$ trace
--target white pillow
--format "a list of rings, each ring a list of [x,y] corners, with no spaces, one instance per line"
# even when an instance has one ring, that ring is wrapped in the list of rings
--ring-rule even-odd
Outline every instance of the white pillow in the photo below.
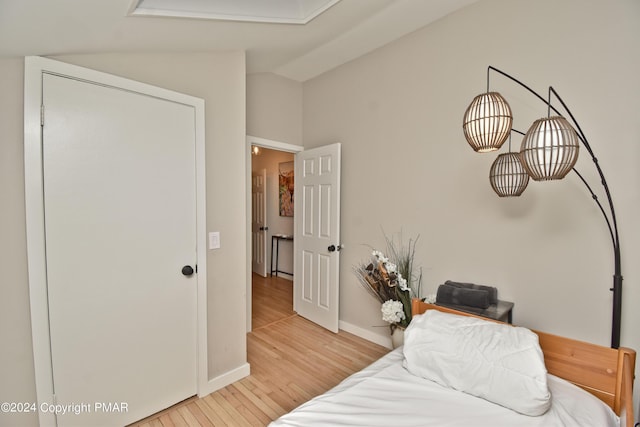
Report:
[[[415,316],[405,332],[404,353],[404,366],[410,373],[436,382],[442,385],[474,395],[526,415],[535,416],[544,414],[551,404],[543,355],[536,334],[525,328],[492,322],[470,317],[445,313],[429,309],[425,314]]]

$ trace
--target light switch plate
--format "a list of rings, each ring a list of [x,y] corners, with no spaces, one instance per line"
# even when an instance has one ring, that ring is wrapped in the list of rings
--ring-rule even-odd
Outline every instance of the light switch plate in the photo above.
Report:
[[[220,232],[209,232],[209,249],[219,249],[220,247]]]

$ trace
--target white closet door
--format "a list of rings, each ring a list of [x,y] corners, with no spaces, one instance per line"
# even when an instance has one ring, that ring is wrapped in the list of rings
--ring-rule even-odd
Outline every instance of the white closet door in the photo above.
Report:
[[[58,405],[87,404],[75,413],[57,414],[58,425],[123,425],[147,416],[195,394],[197,390],[196,351],[196,279],[182,274],[183,265],[195,266],[196,256],[195,145],[194,112],[192,107],[131,92],[62,77],[44,74],[43,79],[44,114],[43,151],[47,278],[54,391]]]

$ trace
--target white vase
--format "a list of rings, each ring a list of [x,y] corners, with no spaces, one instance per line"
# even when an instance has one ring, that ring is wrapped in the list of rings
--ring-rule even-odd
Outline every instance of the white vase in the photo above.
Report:
[[[405,328],[399,327],[395,327],[392,332],[391,334],[392,348],[395,349],[403,345],[404,343],[404,338]]]

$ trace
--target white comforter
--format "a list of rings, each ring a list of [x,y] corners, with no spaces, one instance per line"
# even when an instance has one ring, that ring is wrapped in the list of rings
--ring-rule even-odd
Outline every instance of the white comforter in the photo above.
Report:
[[[270,427],[285,426],[313,427],[318,426],[415,427],[433,426],[438,427],[450,426],[531,427],[571,426],[582,427],[611,427],[619,425],[619,419],[611,409],[596,397],[560,378],[548,375],[548,385],[553,396],[551,408],[543,416],[533,417],[524,415],[474,396],[441,386],[436,383],[411,374],[402,366],[403,357],[401,349],[397,349],[361,371],[351,376],[334,388],[304,404],[270,424]]]

